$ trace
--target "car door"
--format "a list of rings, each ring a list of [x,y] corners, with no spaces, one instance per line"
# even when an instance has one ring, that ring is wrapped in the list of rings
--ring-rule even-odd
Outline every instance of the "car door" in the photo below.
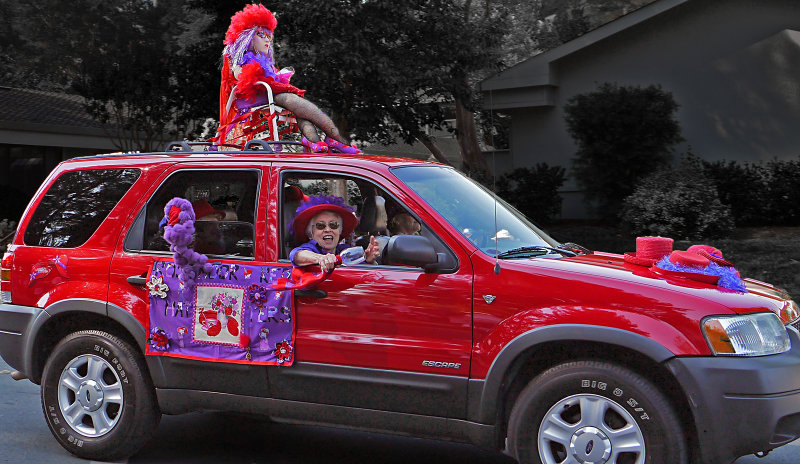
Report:
[[[271,222],[290,215],[297,206],[285,193],[291,185],[302,188],[305,195],[322,194],[345,195],[354,199],[361,219],[367,220],[367,208],[357,202],[377,192],[384,202],[413,215],[422,225],[422,231],[453,264],[448,271],[428,273],[417,267],[360,264],[352,267],[339,267],[316,288],[324,293],[314,296],[311,291],[295,297],[295,363],[291,368],[269,367],[270,386],[274,397],[315,403],[460,418],[464,417],[472,335],[471,291],[473,278],[471,264],[463,249],[446,234],[419,205],[404,202],[404,192],[386,178],[364,169],[349,168],[345,170],[321,164],[281,163],[273,166],[272,194],[280,201],[270,203],[268,213]],[[288,248],[282,246],[287,234],[288,219],[283,219],[269,245],[276,246],[275,256],[286,263]]]
[[[264,259],[263,241],[254,242],[255,235],[264,235],[264,220],[263,213],[266,200],[268,176],[262,174],[262,169],[269,169],[257,164],[223,163],[179,163],[169,168],[142,197],[140,202],[126,224],[123,235],[117,244],[111,263],[109,294],[109,310],[116,308],[132,313],[146,328],[149,315],[149,298],[144,278],[156,259],[170,259],[172,254],[162,236],[163,230],[159,225],[167,201],[177,196],[196,202],[215,203],[217,209],[232,215],[234,220],[220,221],[217,232],[223,231],[217,238],[223,241],[219,255],[209,254],[209,262],[227,264],[243,263],[250,264]],[[155,387],[241,394],[253,396],[268,396],[269,392],[266,372],[263,367],[168,357],[146,356]],[[241,236],[232,241],[224,234],[226,230],[240,230],[250,224],[250,238]],[[196,229],[209,225],[197,220]]]

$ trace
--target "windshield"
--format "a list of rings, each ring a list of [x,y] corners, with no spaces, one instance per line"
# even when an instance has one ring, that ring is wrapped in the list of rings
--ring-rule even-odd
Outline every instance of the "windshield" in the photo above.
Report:
[[[456,229],[485,253],[494,255],[523,247],[540,246],[556,247],[558,243],[532,224],[514,208],[478,184],[451,168],[440,166],[408,166],[391,169],[393,173],[425,201]],[[495,205],[497,221],[495,225]]]

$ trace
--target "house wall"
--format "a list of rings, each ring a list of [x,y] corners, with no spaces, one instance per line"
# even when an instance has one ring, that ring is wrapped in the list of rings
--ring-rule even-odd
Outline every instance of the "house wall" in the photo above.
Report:
[[[800,3],[796,0],[715,0],[685,2],[608,37],[587,45],[550,63],[549,86],[536,85],[496,90],[512,118],[511,149],[513,167],[530,166],[542,161],[568,167],[576,149],[564,125],[563,106],[570,97],[595,90],[600,83],[613,82],[622,85],[659,85],[674,96],[680,107],[678,114],[685,143],[678,147],[678,154],[688,149],[707,160],[723,159],[750,162],[797,157],[800,152],[800,124]],[[562,218],[584,217],[586,213],[576,197],[574,181],[570,180],[565,187],[565,205]],[[553,102],[547,105],[514,107],[514,101],[521,101],[535,89],[549,88]],[[537,65],[533,60],[517,68],[531,72],[530,82],[541,81],[541,72],[534,76]],[[515,76],[513,67],[502,76],[506,81],[520,83],[526,76]]]

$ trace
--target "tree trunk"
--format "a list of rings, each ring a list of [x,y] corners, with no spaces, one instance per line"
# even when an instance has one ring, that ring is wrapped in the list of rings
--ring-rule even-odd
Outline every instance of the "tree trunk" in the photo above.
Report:
[[[464,165],[463,170],[468,171],[489,173],[489,170],[478,141],[477,129],[474,114],[466,108],[458,98],[456,98],[456,134]]]
[[[431,153],[437,161],[444,164],[452,166],[452,164],[447,159],[441,151],[435,144],[433,140],[428,136],[423,134],[418,137],[418,139]]]

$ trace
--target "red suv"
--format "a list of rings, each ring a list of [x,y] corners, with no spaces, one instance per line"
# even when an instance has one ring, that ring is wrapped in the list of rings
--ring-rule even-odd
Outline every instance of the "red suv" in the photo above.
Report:
[[[786,293],[766,284],[745,279],[746,291],[733,291],[626,263],[622,256],[560,245],[501,200],[448,166],[397,158],[271,152],[270,145],[252,143],[241,152],[194,151],[186,144],[174,144],[164,153],[100,155],[63,161],[48,177],[31,202],[1,263],[0,353],[8,364],[42,387],[43,411],[54,437],[69,451],[84,458],[113,460],[129,456],[150,439],[162,415],[213,410],[260,414],[270,418],[457,441],[508,452],[522,463],[726,463],[747,454],[771,450],[800,437],[800,340],[796,329],[797,307]],[[419,235],[396,235],[387,239],[380,263],[340,267],[314,289],[293,290],[286,305],[271,307],[252,287],[287,275],[293,237],[287,229],[303,195],[332,195],[344,199],[361,219],[353,237],[381,236],[394,215],[405,213],[419,224]],[[229,312],[211,312],[199,302],[206,286],[170,302],[160,294],[183,295],[185,283],[168,288],[162,277],[174,276],[172,253],[163,236],[165,205],[176,196],[214,210],[217,221],[197,220],[195,248],[208,256],[213,271],[204,276],[239,294],[212,304],[234,304]],[[189,321],[175,330],[153,324],[155,316]],[[187,355],[184,342],[207,348],[203,355]],[[279,340],[269,328],[281,325],[288,335]],[[237,298],[261,309],[235,308]],[[215,345],[220,330],[231,339]]]

